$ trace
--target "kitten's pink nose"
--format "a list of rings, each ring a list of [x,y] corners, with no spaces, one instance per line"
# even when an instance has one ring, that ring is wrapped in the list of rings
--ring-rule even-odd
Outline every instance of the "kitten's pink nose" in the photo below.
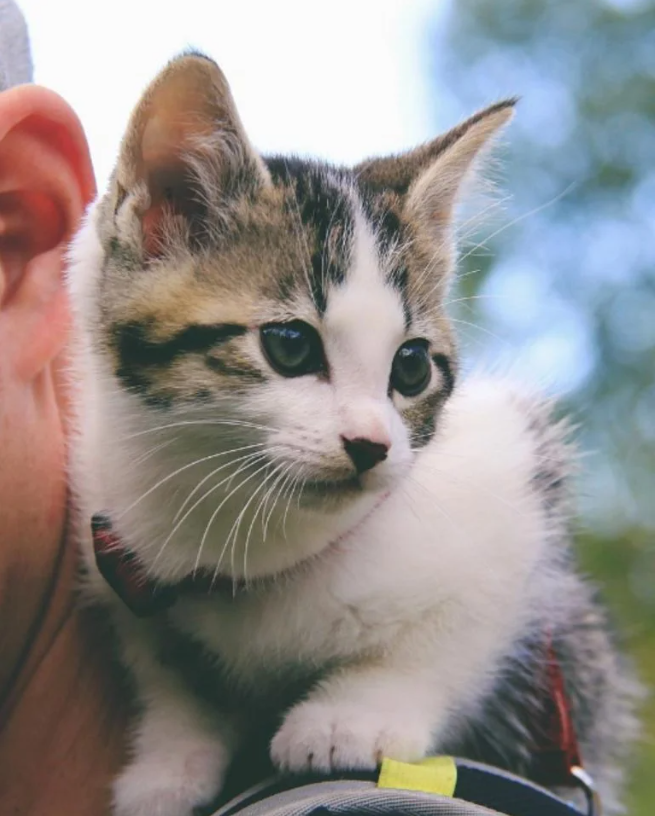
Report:
[[[352,461],[359,475],[360,474],[372,469],[380,462],[384,461],[387,457],[389,446],[390,445],[364,438],[349,439],[343,436],[341,438],[345,450]]]

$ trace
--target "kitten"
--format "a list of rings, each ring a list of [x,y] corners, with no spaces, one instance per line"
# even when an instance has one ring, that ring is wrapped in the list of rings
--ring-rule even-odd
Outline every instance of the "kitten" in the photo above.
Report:
[[[454,266],[453,212],[463,185],[513,111],[513,100],[492,105],[433,141],[400,156],[369,160],[352,169],[256,153],[245,133],[221,69],[203,55],[187,54],[172,61],[148,88],[132,116],[108,191],[93,208],[73,247],[69,277],[79,333],[79,426],[72,453],[78,532],[84,554],[87,596],[110,613],[140,704],[129,763],[114,786],[115,812],[121,816],[184,816],[218,796],[229,762],[255,732],[270,727],[270,757],[283,772],[373,767],[383,755],[411,761],[432,752],[464,754],[537,778],[549,699],[549,654],[556,654],[585,763],[600,785],[610,812],[618,808],[624,756],[633,736],[632,683],[609,641],[604,617],[570,563],[568,477],[572,455],[564,425],[553,422],[548,404],[501,379],[457,379],[457,359],[446,307]]]

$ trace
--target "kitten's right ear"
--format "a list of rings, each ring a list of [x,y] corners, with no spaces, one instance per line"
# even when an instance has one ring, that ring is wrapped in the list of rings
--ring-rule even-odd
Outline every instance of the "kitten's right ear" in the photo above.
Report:
[[[132,115],[121,146],[120,156],[113,182],[113,209],[116,213],[128,194],[134,194],[136,211],[140,219],[145,256],[150,257],[160,254],[175,237],[190,239],[199,235],[220,218],[221,207],[240,190],[253,189],[268,183],[268,174],[264,164],[250,144],[240,119],[228,84],[218,65],[205,56],[193,53],[172,60],[148,87]]]

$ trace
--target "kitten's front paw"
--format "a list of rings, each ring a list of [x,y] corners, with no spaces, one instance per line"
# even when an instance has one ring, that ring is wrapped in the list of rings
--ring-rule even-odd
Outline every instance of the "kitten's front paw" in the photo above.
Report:
[[[310,700],[292,708],[271,743],[271,758],[279,770],[296,773],[310,771],[329,772],[339,770],[373,770],[385,755],[401,761],[418,760],[428,754],[431,744],[431,732],[425,717],[392,708],[382,711],[335,703],[314,702]]]
[[[190,816],[197,806],[208,804],[218,795],[222,786],[228,762],[228,757],[224,748],[219,742],[185,748],[178,745],[162,746],[156,755],[145,757],[129,765],[118,778],[114,786],[114,816]]]

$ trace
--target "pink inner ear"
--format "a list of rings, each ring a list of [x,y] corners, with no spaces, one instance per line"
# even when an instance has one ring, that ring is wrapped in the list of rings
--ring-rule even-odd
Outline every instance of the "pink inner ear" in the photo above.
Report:
[[[165,202],[161,202],[149,208],[144,214],[142,220],[143,244],[145,253],[148,258],[155,258],[160,256],[163,252],[164,244],[162,227],[164,214]]]
[[[150,256],[161,255],[168,240],[169,226],[184,226],[183,230],[175,232],[194,241],[206,233],[207,197],[199,187],[200,181],[192,171],[192,164],[208,162],[207,169],[216,179],[216,185],[222,184],[222,159],[229,170],[236,160],[231,149],[222,154],[220,147],[212,146],[211,137],[216,133],[229,135],[231,143],[238,144],[243,156],[247,155],[249,147],[226,81],[217,65],[205,58],[191,55],[172,61],[147,90],[134,113],[126,137],[122,159],[124,163],[123,184],[127,189],[137,182],[146,186],[149,198],[141,215],[145,251]],[[189,162],[189,153],[194,153],[195,161]]]
[[[145,161],[143,170],[150,195],[150,204],[142,217],[142,225],[144,248],[148,257],[157,257],[161,255],[165,246],[164,222],[176,215],[185,216],[189,208],[187,204],[191,193],[189,186],[188,170],[181,158],[172,151],[168,154],[161,150],[151,150],[149,161]]]
[[[151,98],[141,136],[139,163],[139,173],[146,183],[150,194],[150,204],[142,219],[144,249],[149,258],[161,255],[165,245],[164,222],[172,216],[191,217],[197,213],[198,208],[184,155],[193,145],[194,138],[210,135],[214,127],[214,118],[206,87],[197,88],[192,81],[200,79],[192,74],[175,77],[156,91]]]
[[[170,110],[155,110],[148,119],[144,128],[141,141],[141,158],[143,166],[147,172],[161,172],[182,164],[182,156],[191,147],[194,137],[209,136],[212,131],[211,120],[201,119],[197,112],[174,108]]]

